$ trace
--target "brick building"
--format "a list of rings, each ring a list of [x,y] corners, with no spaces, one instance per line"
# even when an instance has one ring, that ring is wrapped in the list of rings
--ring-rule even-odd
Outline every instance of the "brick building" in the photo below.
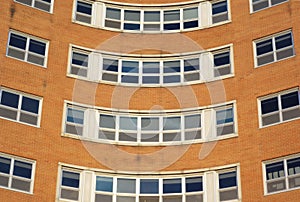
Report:
[[[213,202],[218,201],[269,202],[296,202],[300,200],[300,151],[299,130],[300,104],[299,99],[300,60],[297,55],[300,50],[300,2],[293,0],[199,0],[191,1],[173,0],[131,0],[117,1],[95,0],[1,0],[0,75],[0,202],[26,201],[30,202],[67,201],[91,202]]]

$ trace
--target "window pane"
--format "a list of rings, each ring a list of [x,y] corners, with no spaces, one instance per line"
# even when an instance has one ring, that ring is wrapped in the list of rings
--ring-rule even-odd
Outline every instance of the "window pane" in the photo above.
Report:
[[[166,130],[176,130],[181,128],[181,121],[180,117],[164,117],[163,120],[163,129]]]
[[[185,129],[193,128],[197,128],[201,127],[201,115],[199,114],[195,114],[197,115],[189,115],[185,116]]]
[[[19,95],[12,93],[4,91],[2,91],[1,100],[1,104],[7,106],[15,108],[18,108],[19,99]]]
[[[118,60],[107,59],[103,59],[103,70],[109,71],[118,72]]]
[[[230,55],[229,51],[227,52],[216,54],[214,54],[214,65],[217,66],[221,66],[223,65],[230,64]]]
[[[159,76],[143,76],[142,81],[143,84],[159,84],[160,83],[160,79]]]
[[[140,21],[140,11],[135,11],[125,10],[124,13],[124,19],[128,21]]]
[[[159,22],[160,20],[160,11],[144,11],[144,21],[147,22]]]
[[[26,37],[21,36],[11,33],[10,38],[9,45],[12,46],[25,50],[26,49],[26,45],[27,39]]]
[[[227,173],[219,174],[219,187],[220,189],[225,188],[237,186],[236,173],[236,171],[231,172]]]
[[[79,124],[83,124],[84,120],[84,111],[70,108],[68,108],[67,111],[67,122],[77,123]]]
[[[73,52],[72,55],[72,64],[78,65],[86,67],[88,66],[88,54],[79,53],[75,52]]]
[[[149,130],[147,131],[151,131],[155,130],[153,131],[159,130],[159,118],[149,117],[151,118],[143,118],[145,117],[141,118],[141,130],[145,131]]]
[[[123,61],[122,64],[122,72],[127,73],[127,72],[130,73],[136,73],[140,72],[138,70],[138,62],[128,61]]]
[[[28,5],[31,6],[32,4],[32,0],[14,0],[17,2],[23,3]]]
[[[19,161],[15,160],[14,165],[13,175],[26,178],[30,179],[31,178],[32,164]]]
[[[292,37],[291,33],[289,33],[284,35],[276,37],[275,36],[275,41],[276,49],[279,49],[293,45],[292,38]]]
[[[229,123],[233,122],[233,108],[228,108],[230,109],[221,110],[217,111],[216,114],[217,124],[222,124]]]
[[[289,175],[300,174],[300,158],[295,158],[297,159],[293,159],[287,160],[288,174]]]
[[[212,13],[213,15],[225,12],[227,12],[227,3],[225,0],[224,2],[214,3],[212,6]]]
[[[198,70],[200,69],[199,64],[199,59],[197,58],[195,59],[190,59],[184,60],[184,70],[185,72],[189,71],[193,71]]]
[[[126,23],[124,25],[124,29],[127,30],[140,30],[140,24]]]
[[[93,14],[92,13],[92,5],[90,4],[78,1],[77,4],[77,12],[83,13],[89,15]]]
[[[45,55],[46,45],[45,43],[30,39],[29,50],[31,52],[33,52],[41,55]]]
[[[143,62],[143,73],[153,73],[151,74],[155,73],[159,73],[160,72],[159,63],[160,62]]]
[[[117,202],[136,202],[135,197],[123,196],[117,196]]]
[[[163,179],[163,193],[181,193],[181,179],[179,178],[175,179]]]
[[[270,113],[271,112],[277,111],[279,110],[278,105],[278,101],[277,97],[273,98],[272,98],[261,101],[261,106],[262,114]]]
[[[180,23],[170,23],[168,24],[164,24],[164,30],[179,30],[180,28]]]
[[[101,191],[112,192],[113,188],[113,178],[111,177],[103,177],[97,176],[96,179],[96,191]]]
[[[100,127],[115,129],[115,116],[100,114],[100,124],[99,122]]]
[[[11,159],[6,158],[2,157],[0,157],[0,173],[4,173],[9,174],[10,169]]]
[[[95,202],[112,202],[112,196],[110,195],[96,194],[95,198]]]
[[[266,174],[267,180],[275,179],[278,178],[283,177],[285,176],[284,171],[284,167],[283,160],[282,162],[278,162],[266,165]]]
[[[119,20],[120,20],[121,12],[121,10],[119,9],[111,8],[107,8],[106,11],[106,18],[114,19]]]
[[[135,193],[136,191],[136,180],[134,179],[130,179],[118,178],[117,181],[117,193]]]
[[[260,42],[256,43],[256,47],[257,55],[261,55],[266,53],[274,51],[273,50],[272,43],[272,39],[270,39]]]
[[[79,186],[80,174],[78,173],[71,172],[67,171],[63,171],[62,174],[62,185],[65,186],[77,188],[79,188]]]
[[[299,105],[299,96],[298,91],[290,93],[289,93],[281,96],[281,101],[282,107],[283,109]]]
[[[120,117],[120,129],[123,130],[137,130],[137,118],[135,117]]]
[[[190,192],[203,191],[203,186],[202,177],[193,177],[191,178],[186,178],[186,192]]]
[[[164,62],[163,64],[164,66],[164,73],[171,73],[180,72],[180,61],[172,61],[168,62]]]
[[[180,11],[178,10],[173,10],[171,11],[164,11],[164,21],[173,21],[180,20]]]
[[[158,179],[141,179],[140,182],[140,193],[143,194],[158,194],[159,190],[159,183]]]
[[[37,114],[38,114],[39,108],[39,100],[34,99],[23,96],[21,109],[25,111],[31,112]]]
[[[195,8],[191,8],[183,9],[183,19],[186,20],[196,18],[198,18],[198,9],[196,6]]]
[[[196,20],[192,21],[184,22],[184,29],[187,29],[196,27],[200,26],[198,24],[198,20]]]

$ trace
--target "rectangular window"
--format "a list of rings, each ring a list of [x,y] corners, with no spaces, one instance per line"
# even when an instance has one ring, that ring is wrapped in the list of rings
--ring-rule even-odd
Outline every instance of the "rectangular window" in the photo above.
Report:
[[[140,13],[142,12],[138,11],[130,10],[125,10],[124,13],[124,30],[135,30],[139,31],[140,29]]]
[[[0,187],[3,187],[15,190],[31,193],[33,192],[33,182],[34,174],[35,162],[33,161],[20,159],[16,157],[7,156],[3,154],[0,153]]]
[[[160,11],[144,11],[144,22],[143,26],[145,31],[159,31],[160,29],[160,23],[161,19],[160,15]]]
[[[36,126],[39,126],[41,113],[40,104],[41,106],[41,98],[35,98],[31,95],[23,94],[19,92],[10,91],[10,90],[3,89],[1,90],[0,91],[0,117],[1,117],[12,120]]]
[[[87,77],[88,67],[89,60],[89,56],[90,52],[83,51],[76,49],[73,48],[72,51],[71,56],[71,60],[70,65],[71,63],[70,70],[70,74],[76,75],[78,76]]]
[[[61,172],[60,194],[60,198],[63,199],[67,199],[73,201],[77,201],[79,200],[80,184],[80,175],[81,175],[79,171],[75,171],[71,170],[63,169]]]
[[[213,24],[221,22],[226,21],[229,19],[228,12],[228,7],[227,0],[223,0],[221,1],[217,1],[212,3],[212,22]]]
[[[179,30],[180,28],[180,10],[166,10],[168,11],[164,11],[164,28],[162,29],[167,30]]]
[[[106,9],[105,26],[106,27],[117,29],[121,29],[121,9],[115,8],[111,8],[107,7]]]
[[[92,16],[92,4],[84,1],[80,1],[78,0],[76,4],[75,20],[81,22],[91,24]]]
[[[227,201],[231,200],[238,199],[238,195],[237,176],[237,172],[235,171],[229,171],[227,172],[223,172],[218,174],[219,180],[219,197],[220,201]]]
[[[15,1],[32,7],[37,8],[44,11],[51,12],[52,12],[52,5],[54,0],[15,0]]]
[[[83,135],[84,117],[85,111],[86,109],[79,107],[71,105],[67,105],[66,112],[65,129],[64,128],[65,133],[82,136]]]
[[[289,0],[250,0],[252,4],[252,10],[253,12],[261,10],[266,8],[271,7],[284,2],[286,2]]]
[[[234,112],[233,107],[232,105],[224,108],[219,108],[215,109],[216,113],[216,124],[217,136],[225,135],[229,134],[233,134],[235,132],[234,117]]]
[[[46,66],[47,54],[47,50],[48,42],[44,40],[24,34],[19,33],[12,31],[10,31],[9,35],[9,39],[7,47],[7,56],[8,56],[25,61],[31,63],[41,66]]]
[[[184,78],[184,82],[197,81],[201,80],[200,79],[200,64],[198,56],[197,58],[194,58],[184,59],[183,63],[184,67],[183,66]]]
[[[256,61],[256,66],[262,66],[262,65],[274,62],[290,57],[294,55],[294,49],[292,33],[293,32],[289,31],[286,32],[274,35],[255,41]]]
[[[183,9],[183,28],[185,29],[194,28],[199,26],[198,11],[198,7],[193,7],[191,8],[187,8]]]
[[[213,52],[212,51],[213,56],[214,66],[214,77],[224,76],[227,75],[232,74],[231,65],[230,50],[228,49],[222,49],[224,50],[220,50]]]
[[[185,128],[184,132],[185,140],[191,140],[200,139],[202,138],[201,131],[201,114],[197,114],[193,115],[188,115],[184,116],[184,122]]]
[[[281,92],[275,95],[271,95],[266,98],[264,98],[260,99],[260,113],[261,126],[265,126],[282,122],[295,119],[300,117],[299,89],[296,89],[294,90]]]
[[[296,189],[300,188],[300,158],[298,157],[290,157],[292,158],[287,158],[280,160],[279,160],[264,164],[265,178],[264,176],[265,182],[265,193],[273,193],[292,189]]]

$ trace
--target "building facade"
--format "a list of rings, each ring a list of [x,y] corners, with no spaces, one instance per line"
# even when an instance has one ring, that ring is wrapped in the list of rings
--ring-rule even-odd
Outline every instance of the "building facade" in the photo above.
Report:
[[[3,62],[0,66],[0,201],[65,202],[208,202],[229,201],[233,202],[272,201],[298,202],[300,197],[300,149],[299,134],[300,100],[299,85],[300,77],[298,53],[300,49],[300,2],[291,0],[199,0],[191,1],[173,0],[131,0],[117,1],[95,0],[0,0],[1,16],[0,58]]]

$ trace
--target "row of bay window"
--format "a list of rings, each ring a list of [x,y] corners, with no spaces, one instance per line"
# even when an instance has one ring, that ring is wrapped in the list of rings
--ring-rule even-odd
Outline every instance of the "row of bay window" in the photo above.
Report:
[[[137,175],[128,173],[126,174],[116,173],[93,169],[85,169],[81,167],[71,165],[61,164],[59,166],[57,197],[61,201],[74,201],[117,202],[115,201],[138,202],[148,201],[163,202],[169,201],[176,202],[193,202],[198,201],[202,202],[217,201],[241,201],[240,169],[240,165],[229,165],[220,167],[181,173],[161,173],[141,174]],[[300,153],[288,156],[282,157],[261,162],[265,195],[298,189],[300,188]],[[34,160],[2,153],[0,153],[0,188],[8,189],[25,193],[33,193],[35,173],[37,162]]]
[[[165,19],[162,21],[168,24],[175,24],[173,25],[167,25],[166,28],[171,28],[178,27],[178,21],[181,20],[183,29],[187,29],[199,26],[198,20],[204,18],[212,17],[212,23],[216,23],[229,20],[230,12],[230,0],[199,1],[186,4],[184,3],[168,5],[153,5],[149,6],[132,4],[132,5],[106,1],[78,0],[74,0],[74,17],[76,21],[92,24],[92,21],[96,21],[97,17],[101,16],[101,12],[106,14],[101,17],[105,19],[105,24],[107,27],[120,28],[120,21],[123,20],[124,24],[123,26],[125,30],[132,30],[133,27],[135,31],[136,29],[144,25],[136,25],[140,22],[145,22],[146,25],[143,30],[147,31],[147,22],[149,23],[148,28],[157,28],[157,26],[150,25],[152,23],[156,25],[160,18]],[[15,2],[35,8],[46,12],[53,13],[53,9],[55,0],[14,0]],[[251,12],[259,11],[288,1],[290,0],[250,0]],[[166,9],[159,10],[163,7]]]

